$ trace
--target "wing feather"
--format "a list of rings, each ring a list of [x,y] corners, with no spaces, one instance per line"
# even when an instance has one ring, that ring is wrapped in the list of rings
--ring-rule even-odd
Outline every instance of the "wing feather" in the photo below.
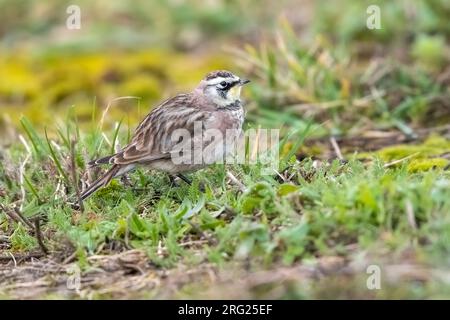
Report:
[[[171,135],[174,130],[184,128],[193,134],[195,121],[204,121],[210,116],[209,112],[195,105],[191,94],[181,94],[164,102],[147,115],[138,126],[132,139],[129,144],[111,158],[111,162],[117,164],[126,165],[136,163],[147,163],[158,160],[171,158],[171,152],[176,142],[171,140]]]

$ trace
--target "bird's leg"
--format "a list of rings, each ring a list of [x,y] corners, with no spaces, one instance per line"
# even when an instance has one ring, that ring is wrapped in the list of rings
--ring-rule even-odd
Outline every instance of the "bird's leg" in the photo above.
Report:
[[[171,187],[176,186],[174,187],[179,187],[179,185],[177,181],[176,180],[176,176],[172,175],[173,174],[168,174],[169,179],[171,184]]]
[[[188,178],[182,174],[177,174],[178,178],[182,179],[184,181],[191,186],[192,186],[192,180]],[[199,185],[199,189],[201,192],[205,192],[205,188],[203,184],[201,182]]]
[[[182,174],[177,174],[177,177],[186,182],[187,184],[192,185],[192,180]]]
[[[131,187],[132,185],[131,179],[129,178],[127,174],[123,174],[120,179],[123,184],[127,187]]]
[[[182,180],[190,186],[192,186],[192,180],[182,174],[179,174],[173,175],[170,174],[168,175],[171,182],[171,185],[174,186],[179,187],[179,185],[177,181],[176,182],[176,178],[178,178]],[[200,184],[199,187],[200,191],[203,192],[205,191],[205,188],[203,184]]]

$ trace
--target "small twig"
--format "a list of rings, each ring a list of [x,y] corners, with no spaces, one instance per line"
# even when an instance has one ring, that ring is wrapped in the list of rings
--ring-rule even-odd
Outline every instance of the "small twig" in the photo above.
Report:
[[[0,255],[0,262],[11,261],[11,260],[15,261],[17,260],[21,261],[26,260],[32,258],[40,258],[44,256],[44,254],[40,252],[31,253],[22,255],[15,255],[15,256],[10,253],[8,254],[10,255]]]
[[[400,163],[413,157],[419,154],[421,152],[416,152],[412,154],[403,158],[384,164],[384,168],[390,167],[390,166]]]
[[[87,179],[84,179],[85,180],[84,182],[82,178],[82,187],[87,187],[86,184],[86,182],[89,184],[93,182],[94,180],[92,174],[93,176],[92,170],[93,172],[93,168],[91,166],[87,166],[86,171]],[[83,154],[84,162],[87,163],[89,162],[88,157],[88,156],[85,150],[83,148]]]
[[[17,267],[17,262],[14,256],[10,251],[9,254],[11,257],[14,263],[14,267]]]
[[[245,185],[240,182],[231,172],[227,170],[227,176],[231,181],[234,184],[239,188],[241,192],[245,192],[246,190],[246,189]]]
[[[409,225],[410,225],[413,230],[417,230],[417,224],[415,218],[414,209],[412,204],[411,201],[407,200],[405,203],[405,208]]]
[[[21,215],[19,210],[11,210],[7,208],[2,204],[0,204],[0,209],[3,210],[6,215],[12,220],[18,223],[21,223],[28,227],[33,228],[32,224],[22,215]]]
[[[258,127],[257,130],[256,134],[255,141],[253,141],[253,148],[250,157],[250,161],[256,160],[257,158],[259,146],[260,134],[260,127]]]
[[[73,261],[74,261],[77,256],[77,252],[75,250],[73,253],[66,258],[65,259],[62,263],[62,265],[65,265]]]
[[[102,129],[103,127],[104,121],[108,112],[111,107],[113,102],[121,100],[130,99],[135,99],[140,100],[141,98],[142,97],[132,96],[121,96],[123,97],[118,97],[113,99],[108,102],[107,106],[103,112],[99,123],[99,128]]]
[[[53,194],[53,197],[55,201],[59,199],[59,194],[62,190],[62,183],[60,179],[59,179],[55,190]]]
[[[76,171],[75,152],[75,147],[76,141],[72,139],[71,144],[71,170],[72,178],[77,197],[78,203],[78,208],[82,211],[80,212],[84,212],[84,207],[83,202],[81,198],[81,194],[79,189],[77,175]]]
[[[32,229],[33,229],[33,225],[32,224],[22,213],[16,206],[14,209],[14,213],[20,218],[22,222],[26,224],[26,225]]]
[[[288,182],[285,176],[284,176],[276,170],[274,170],[276,174],[284,183]]]
[[[181,243],[180,244],[181,247],[190,247],[195,245],[199,245],[203,244],[208,243],[208,240],[204,239],[205,240],[198,240],[188,241]]]
[[[344,158],[342,154],[339,146],[334,136],[332,136],[331,138],[330,136],[330,141],[333,148],[337,156],[340,160],[344,160]]]
[[[121,148],[119,139],[116,137],[114,140],[114,150],[116,153],[120,152],[122,148]],[[119,126],[122,124],[120,123],[116,123],[116,126],[115,131],[119,129]]]
[[[21,212],[23,208],[23,205],[25,202],[26,193],[24,185],[24,183],[25,167],[31,156],[32,155],[31,150],[23,136],[19,136],[19,138],[27,151],[27,154],[24,160],[21,164],[19,168],[19,180],[21,193],[20,210]]]
[[[161,257],[162,256],[164,255],[164,250],[162,246],[162,242],[161,239],[158,243],[157,251],[157,255]]]
[[[37,217],[34,219],[35,229],[35,235],[37,239],[39,246],[44,254],[45,255],[47,255],[49,251],[48,250],[43,242],[42,235],[40,227],[40,219],[41,218]]]
[[[14,220],[16,219],[12,216],[10,214],[7,210],[5,206],[4,205],[0,203],[0,209],[13,220]]]

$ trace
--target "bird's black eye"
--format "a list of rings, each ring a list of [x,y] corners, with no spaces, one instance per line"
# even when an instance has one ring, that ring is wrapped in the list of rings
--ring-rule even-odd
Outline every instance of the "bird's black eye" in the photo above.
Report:
[[[222,81],[220,84],[221,87],[224,88],[228,85],[227,84],[226,81]]]

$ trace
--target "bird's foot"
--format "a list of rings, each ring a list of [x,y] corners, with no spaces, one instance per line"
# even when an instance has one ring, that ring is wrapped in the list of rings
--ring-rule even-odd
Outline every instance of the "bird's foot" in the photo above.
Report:
[[[170,182],[171,188],[174,187],[178,187],[180,186],[177,180],[177,176],[176,176],[169,174],[168,175]]]
[[[192,180],[182,174],[177,174],[178,179],[179,178],[188,184],[188,185],[192,185]]]
[[[127,187],[132,187],[133,185],[130,178],[129,178],[127,174],[123,174],[120,179],[123,185]]]
[[[178,186],[180,186],[176,180],[176,178],[180,178],[178,179],[182,180],[190,186],[192,186],[193,183],[191,179],[182,174],[177,174],[176,176],[170,175],[169,176],[170,181],[171,179],[172,186],[180,187]],[[202,193],[203,192],[205,191],[205,187],[201,182],[199,185],[199,189]]]

